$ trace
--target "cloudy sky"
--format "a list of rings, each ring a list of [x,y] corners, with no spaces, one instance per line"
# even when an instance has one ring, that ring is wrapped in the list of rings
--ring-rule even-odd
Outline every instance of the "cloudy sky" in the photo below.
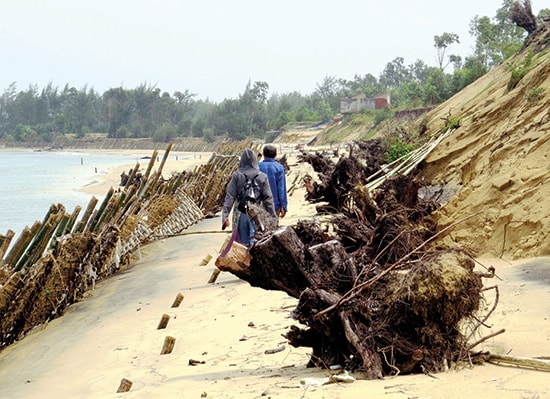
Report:
[[[31,84],[42,88],[49,83],[61,88],[68,84],[77,88],[90,87],[101,93],[110,88],[121,86],[130,89],[144,83],[170,93],[187,90],[197,94],[197,99],[208,99],[218,102],[226,98],[237,98],[249,81],[264,81],[269,84],[270,94],[296,91],[309,95],[326,76],[348,79],[369,73],[378,77],[387,63],[401,56],[407,65],[420,58],[429,65],[436,65],[436,53],[433,43],[433,36],[449,31],[459,35],[461,44],[453,46],[450,51],[464,56],[472,53],[473,41],[468,32],[470,22],[475,15],[493,17],[503,0],[470,0],[452,1],[430,0],[393,0],[379,1],[357,0],[280,0],[267,2],[260,0],[0,0],[0,91],[4,91],[14,81],[18,90],[25,90]],[[535,15],[543,6],[543,0],[531,0]]]

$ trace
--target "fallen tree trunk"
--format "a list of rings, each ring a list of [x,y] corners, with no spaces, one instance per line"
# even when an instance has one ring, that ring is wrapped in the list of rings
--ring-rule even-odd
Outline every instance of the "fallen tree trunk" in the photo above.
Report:
[[[420,371],[422,367],[433,372],[441,371],[463,351],[465,340],[458,327],[461,320],[471,315],[478,309],[481,296],[481,277],[473,271],[474,262],[466,253],[458,250],[440,251],[403,264],[379,278],[372,278],[376,271],[365,272],[364,265],[358,265],[336,239],[307,247],[293,227],[284,226],[258,241],[250,250],[251,257],[250,266],[233,270],[221,267],[255,286],[271,290],[281,290],[298,299],[298,304],[292,315],[304,328],[293,327],[286,335],[290,345],[312,347],[313,352],[308,366],[328,367],[334,364],[344,365],[349,369],[363,369],[368,378],[375,379],[396,371],[403,373]],[[332,306],[332,312],[322,312]]]
[[[310,162],[319,174],[320,184],[308,179],[306,199],[312,202],[328,202],[317,209],[335,215],[325,227],[314,221],[299,221],[297,225],[257,231],[257,242],[249,250],[251,257],[249,264],[228,270],[253,286],[282,291],[299,300],[291,316],[302,325],[291,327],[285,335],[290,345],[312,347],[312,353],[308,366],[327,368],[333,365],[340,365],[351,371],[363,370],[367,378],[376,379],[388,374],[443,371],[452,363],[468,360],[467,338],[461,333],[460,324],[476,317],[482,297],[482,277],[492,277],[474,272],[474,261],[466,252],[459,249],[428,248],[428,244],[437,234],[437,222],[429,216],[437,207],[437,202],[418,198],[418,182],[407,176],[400,176],[380,182],[374,192],[365,188],[368,178],[381,163],[379,159],[383,151],[370,151],[380,147],[379,142],[365,148],[367,157],[378,154],[374,161],[364,163],[358,157],[364,149],[350,146],[349,158],[341,157],[336,165],[321,154],[311,156],[303,155],[305,161]]]

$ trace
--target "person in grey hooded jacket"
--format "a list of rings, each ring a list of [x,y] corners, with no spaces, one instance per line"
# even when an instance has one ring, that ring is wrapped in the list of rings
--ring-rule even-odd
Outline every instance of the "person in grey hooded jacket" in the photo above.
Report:
[[[273,198],[267,175],[259,170],[258,160],[254,151],[250,149],[245,149],[241,154],[239,166],[238,170],[234,172],[227,187],[225,199],[222,212],[222,231],[230,225],[229,216],[233,207],[233,229],[238,228],[238,233],[235,238],[236,241],[248,246],[254,243],[255,228],[254,223],[248,214],[239,211],[235,205],[238,194],[246,182],[246,175],[251,179],[255,178],[261,190],[261,201],[264,208],[269,214],[276,218]]]

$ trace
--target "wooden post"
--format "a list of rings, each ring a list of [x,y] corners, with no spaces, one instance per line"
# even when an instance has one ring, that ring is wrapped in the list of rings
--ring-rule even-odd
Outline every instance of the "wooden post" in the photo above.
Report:
[[[122,378],[118,389],[117,392],[117,393],[128,392],[131,388],[133,384],[132,381],[129,380],[125,378]]]
[[[162,355],[171,353],[174,347],[175,343],[175,338],[170,336],[166,336],[165,339],[162,349],[160,354]]]
[[[221,270],[216,267],[213,272],[209,280],[208,281],[209,284],[213,284],[217,279],[219,275],[221,272]]]
[[[178,293],[171,307],[174,308],[179,307],[179,306],[184,298],[183,294],[179,293]]]
[[[212,258],[212,255],[209,254],[201,261],[200,266],[206,266]]]
[[[157,329],[162,329],[166,328],[167,325],[170,318],[170,316],[166,314],[163,314],[159,323]]]

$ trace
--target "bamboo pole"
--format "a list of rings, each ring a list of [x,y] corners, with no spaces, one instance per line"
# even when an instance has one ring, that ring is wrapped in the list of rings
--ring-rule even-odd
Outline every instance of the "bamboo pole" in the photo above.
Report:
[[[178,293],[171,307],[174,308],[179,307],[179,306],[183,300],[184,299],[184,295],[180,293]]]
[[[63,236],[65,232],[66,227],[70,219],[70,215],[66,213],[64,213],[58,225],[56,230],[53,235],[50,244],[50,249],[54,248],[57,242],[57,238]]]
[[[170,336],[166,336],[165,339],[162,349],[160,354],[162,355],[171,353],[174,347],[176,339],[175,338]]]
[[[0,266],[6,265],[9,267],[18,261],[18,254],[22,253],[29,241],[30,243],[31,230],[27,225],[23,230],[18,238],[10,250],[7,254],[5,258],[0,264]]]
[[[546,359],[542,359],[516,356],[505,355],[489,354],[489,363],[499,364],[503,363],[506,364],[517,365],[515,366],[530,368],[550,372],[550,360]]]
[[[60,212],[58,213],[50,213],[47,221],[41,227],[30,244],[27,250],[16,265],[15,270],[18,271],[30,266],[39,259],[49,242],[56,227],[63,216],[64,212]]]
[[[86,225],[87,225],[92,214],[98,201],[98,200],[94,195],[90,200],[87,207],[85,212],[81,220],[76,226],[74,229],[75,234],[76,233],[80,233],[84,232]]]
[[[161,174],[167,160],[169,154],[172,148],[173,144],[171,143],[169,143],[167,149],[166,149],[162,160],[160,165],[159,166],[158,171],[159,175]]]
[[[127,188],[130,186],[132,186],[136,175],[139,170],[140,166],[140,164],[138,161],[135,166],[131,169],[129,174],[127,184],[126,182],[125,188]]]
[[[410,173],[417,165],[425,159],[440,142],[454,131],[454,128],[440,135],[436,138],[426,143],[417,149],[409,153],[404,155],[386,166],[368,178],[370,181],[364,185],[367,190],[371,191],[377,188],[386,180],[399,174],[406,175]],[[373,178],[382,173],[386,173],[381,176],[373,180]]]
[[[163,314],[159,323],[157,327],[157,329],[165,329],[167,325],[170,318],[170,316],[166,314]]]
[[[98,211],[95,216],[91,221],[88,230],[92,232],[96,231],[99,226],[99,221],[100,221],[109,202],[114,193],[114,191],[113,187],[111,187],[108,192]]]
[[[151,172],[157,157],[158,157],[158,152],[159,151],[155,150],[154,151],[147,168],[144,176],[143,177],[145,181],[149,178]]]
[[[43,224],[37,220],[31,228],[25,227],[21,235],[6,257],[5,264],[9,267],[13,268],[18,262],[21,257],[24,253],[34,236]]]
[[[3,257],[7,250],[12,240],[16,233],[12,230],[8,230],[5,236],[4,235],[0,235],[0,265],[2,265],[3,261]]]
[[[64,234],[70,233],[72,230],[79,215],[81,210],[81,206],[77,205],[74,210],[70,217],[65,229]]]
[[[117,393],[122,393],[130,391],[131,388],[133,384],[133,382],[125,378],[122,378],[118,390],[117,388]]]
[[[147,168],[144,176],[143,177],[141,184],[137,193],[138,197],[141,198],[149,185],[149,183],[151,171],[158,155],[158,151],[156,150],[155,150],[152,157],[151,158]]]

